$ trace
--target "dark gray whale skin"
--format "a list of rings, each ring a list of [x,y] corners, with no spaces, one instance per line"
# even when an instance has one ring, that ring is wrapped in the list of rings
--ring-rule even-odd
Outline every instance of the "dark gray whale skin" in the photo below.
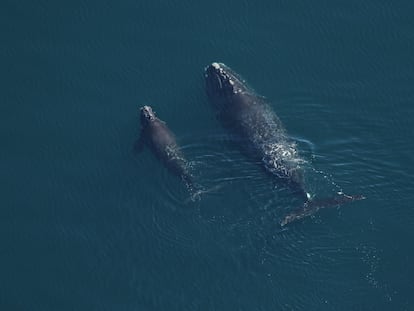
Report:
[[[282,123],[267,103],[265,99],[259,96],[229,67],[221,63],[213,63],[205,69],[206,92],[217,113],[218,118],[224,127],[247,143],[240,144],[245,152],[252,158],[259,160],[267,171],[286,181],[290,188],[307,200],[307,195],[304,185],[302,168],[300,164],[304,161],[299,157],[295,144],[287,135]]]
[[[312,200],[305,188],[303,162],[296,149],[296,145],[288,136],[280,120],[263,97],[257,95],[237,73],[223,63],[214,62],[205,68],[205,77],[206,91],[210,101],[214,107],[223,126],[242,140],[241,147],[251,158],[261,161],[262,165],[268,172],[282,180],[305,201],[302,206],[285,217],[281,224],[283,226],[291,222],[313,214],[322,208],[329,207],[365,198],[361,196],[353,196],[343,195],[333,198],[321,200]]]
[[[177,144],[175,136],[171,130],[168,127],[165,122],[158,118],[153,110],[150,106],[144,106],[140,108],[141,130],[140,136],[136,143],[134,148],[136,152],[141,151],[145,145],[149,147],[153,153],[164,165],[171,173],[181,178],[185,183],[189,190],[193,189],[192,177],[189,171],[189,165],[183,154],[180,150]]]

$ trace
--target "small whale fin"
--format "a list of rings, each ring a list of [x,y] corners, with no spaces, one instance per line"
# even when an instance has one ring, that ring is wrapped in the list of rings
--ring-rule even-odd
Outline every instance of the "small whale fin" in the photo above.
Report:
[[[365,199],[364,195],[351,195],[342,194],[336,197],[325,199],[321,199],[313,200],[309,198],[303,205],[302,207],[288,214],[283,220],[280,224],[282,227],[290,223],[312,215],[319,211],[320,209],[333,207],[341,205],[346,203]]]

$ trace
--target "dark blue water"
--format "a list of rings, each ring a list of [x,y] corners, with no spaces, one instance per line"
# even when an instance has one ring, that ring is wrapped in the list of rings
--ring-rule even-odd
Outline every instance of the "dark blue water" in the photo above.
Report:
[[[33,1],[3,0],[0,6],[0,90],[1,166],[0,310],[414,310],[413,286],[414,184],[413,142],[414,98],[414,6],[411,1],[268,1],[258,4],[252,1],[121,1]],[[309,187],[325,194],[345,193],[366,195],[367,199],[334,209],[328,209],[282,229],[277,224],[296,202],[293,196],[241,153],[218,122],[204,92],[203,68],[213,61],[222,61],[236,70],[267,100],[297,142],[303,158],[314,168]],[[175,133],[199,183],[211,191],[194,203],[182,183],[161,165],[148,150],[137,156],[131,151],[139,130],[138,107],[150,104]]]

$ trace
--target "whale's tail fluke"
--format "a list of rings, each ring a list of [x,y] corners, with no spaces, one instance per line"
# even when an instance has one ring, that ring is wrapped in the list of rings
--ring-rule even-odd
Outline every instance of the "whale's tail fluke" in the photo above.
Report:
[[[341,195],[332,198],[322,199],[318,199],[314,200],[310,199],[304,203],[302,207],[290,213],[284,218],[280,224],[284,226],[290,223],[301,219],[314,214],[321,209],[333,207],[344,204],[346,203],[365,199],[364,195],[354,195],[350,196],[350,195],[341,194]]]

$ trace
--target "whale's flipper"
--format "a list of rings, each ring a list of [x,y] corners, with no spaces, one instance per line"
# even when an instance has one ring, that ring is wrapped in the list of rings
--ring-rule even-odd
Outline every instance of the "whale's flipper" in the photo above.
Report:
[[[309,200],[303,204],[303,206],[287,215],[280,224],[284,226],[294,221],[299,220],[308,216],[315,214],[319,209],[334,207],[346,203],[354,201],[366,199],[363,195],[354,195],[352,196],[343,194],[339,196],[331,198],[326,199],[314,200]]]

